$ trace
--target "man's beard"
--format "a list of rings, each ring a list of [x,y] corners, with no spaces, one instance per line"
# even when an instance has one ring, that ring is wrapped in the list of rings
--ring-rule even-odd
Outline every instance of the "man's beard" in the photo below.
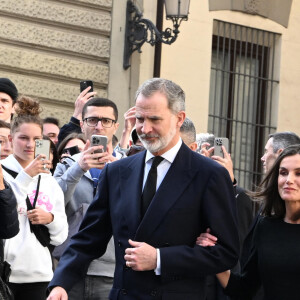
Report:
[[[174,128],[168,132],[168,134],[163,137],[162,137],[157,134],[143,134],[139,135],[138,133],[138,136],[143,145],[148,151],[152,153],[156,153],[163,149],[167,147],[175,135],[176,133],[176,129]],[[149,141],[146,140],[147,136],[148,138],[155,137],[156,139],[157,140],[153,142]]]

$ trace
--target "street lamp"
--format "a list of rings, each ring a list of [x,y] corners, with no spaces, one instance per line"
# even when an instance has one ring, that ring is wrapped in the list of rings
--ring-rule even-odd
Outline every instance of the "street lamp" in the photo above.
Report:
[[[178,29],[182,21],[188,19],[190,0],[164,0],[166,12],[166,20],[172,20],[173,24],[173,29],[167,27],[164,31],[160,32],[150,20],[144,19],[142,14],[133,3],[132,0],[127,0],[126,19],[125,42],[123,68],[126,69],[130,67],[129,61],[132,53],[137,50],[140,54],[142,45],[146,42],[153,46],[158,43],[172,44],[177,38],[179,31]]]

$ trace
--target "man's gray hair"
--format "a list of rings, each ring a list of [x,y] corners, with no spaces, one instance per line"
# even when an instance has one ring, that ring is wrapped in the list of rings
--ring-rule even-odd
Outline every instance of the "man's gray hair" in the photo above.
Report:
[[[190,145],[190,144],[195,142],[196,140],[196,131],[195,127],[193,123],[189,118],[185,118],[185,119],[181,127],[180,128],[180,132],[182,139],[183,140],[185,144]]]
[[[280,132],[274,133],[269,135],[269,138],[273,138],[273,153],[277,153],[279,151],[278,150],[287,148],[289,146],[297,144],[300,144],[300,137],[296,134],[293,132],[285,131],[287,132]]]
[[[160,92],[165,95],[168,101],[168,107],[173,113],[177,113],[180,111],[185,111],[185,94],[181,87],[175,83],[169,80],[160,78],[153,78],[144,82],[138,89],[136,93],[136,100],[141,93],[145,97],[151,97],[155,92]]]

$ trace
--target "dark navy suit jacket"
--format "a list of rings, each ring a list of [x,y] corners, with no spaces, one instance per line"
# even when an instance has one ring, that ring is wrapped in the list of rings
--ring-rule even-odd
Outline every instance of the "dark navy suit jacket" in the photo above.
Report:
[[[227,171],[217,163],[194,152],[183,144],[153,199],[143,219],[141,221],[141,202],[142,186],[145,158],[145,152],[140,153],[113,163],[106,166],[101,175],[98,192],[94,200],[90,206],[82,223],[80,231],[73,237],[56,270],[54,277],[48,287],[61,286],[68,291],[76,281],[83,280],[90,262],[105,253],[107,243],[113,234],[115,244],[116,264],[113,288],[110,294],[110,299],[143,300],[151,299],[178,300],[186,300],[203,299],[205,294],[204,279],[207,274],[214,274],[232,268],[237,262],[239,250],[239,243],[236,225],[236,211],[233,187]],[[126,267],[124,257],[125,249],[129,247],[128,239],[147,243],[160,250],[161,260],[161,275],[157,276],[153,271],[138,272]],[[208,227],[211,228],[213,234],[219,238],[216,246],[205,248],[195,245],[196,237]]]

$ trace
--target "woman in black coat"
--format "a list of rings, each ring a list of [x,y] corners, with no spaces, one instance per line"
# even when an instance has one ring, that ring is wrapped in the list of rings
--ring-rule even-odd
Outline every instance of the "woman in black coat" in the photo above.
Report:
[[[0,164],[0,261],[4,260],[3,259],[3,239],[8,239],[14,237],[19,231],[19,224],[17,212],[17,204],[16,199],[12,190],[9,185],[6,184],[3,179],[2,168]]]

